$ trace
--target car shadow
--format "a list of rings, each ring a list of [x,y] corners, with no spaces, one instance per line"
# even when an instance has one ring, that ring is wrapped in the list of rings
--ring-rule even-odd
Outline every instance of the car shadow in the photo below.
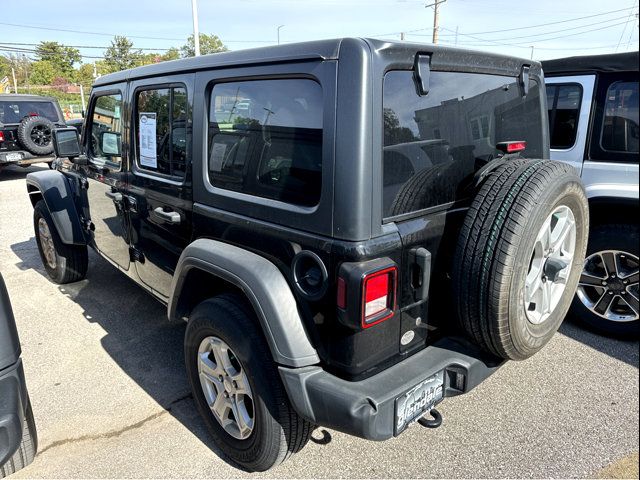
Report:
[[[121,369],[131,378],[164,409],[180,422],[219,457],[233,467],[242,469],[228,458],[215,445],[204,423],[201,419],[193,400],[184,365],[183,343],[185,328],[185,323],[173,323],[168,321],[165,308],[139,286],[91,250],[88,255],[90,262],[87,277],[79,282],[58,286],[60,291],[83,309],[83,315],[88,322],[97,324],[107,333],[101,340],[101,345]],[[42,264],[34,237],[27,241],[14,244],[10,247],[20,260],[17,266],[22,270],[35,270],[49,280]]]
[[[568,319],[564,321],[559,330],[560,333],[586,345],[611,357],[638,368],[640,359],[639,342],[636,340],[628,340],[617,338],[607,337],[589,330],[571,320]]]
[[[48,166],[44,164],[37,164],[26,167],[21,167],[13,165],[0,168],[0,181],[5,181],[14,180],[18,179],[25,178],[28,173],[44,170],[49,170]]]

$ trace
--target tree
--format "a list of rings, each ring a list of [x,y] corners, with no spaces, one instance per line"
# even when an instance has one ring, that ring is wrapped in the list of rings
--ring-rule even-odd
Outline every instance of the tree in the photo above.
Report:
[[[179,49],[175,47],[171,47],[171,48],[161,55],[161,61],[166,61],[175,60],[180,58],[180,51]]]
[[[417,141],[418,139],[409,128],[400,126],[400,121],[396,113],[391,108],[383,108],[384,132],[384,145],[396,145],[394,144]]]
[[[105,64],[110,72],[114,72],[132,68],[138,65],[142,56],[141,50],[133,50],[133,42],[126,37],[122,36],[115,36],[105,53]]]
[[[207,54],[223,52],[228,50],[218,36],[199,33],[200,45],[200,54]],[[193,34],[188,37],[187,43],[180,48],[180,50],[182,57],[191,57],[195,56],[194,34]]]
[[[59,71],[51,60],[40,60],[35,62],[31,66],[30,77],[29,79],[31,84],[36,85],[51,85],[54,79],[59,75]]]
[[[47,41],[43,41],[36,46],[35,53],[39,61],[48,61],[57,70],[57,74],[69,79],[73,74],[74,64],[80,62],[82,58],[78,49],[71,47],[67,47],[57,42]]]
[[[93,64],[82,64],[76,71],[75,77],[75,81],[80,84],[87,88],[91,86],[94,80],[94,68]]]

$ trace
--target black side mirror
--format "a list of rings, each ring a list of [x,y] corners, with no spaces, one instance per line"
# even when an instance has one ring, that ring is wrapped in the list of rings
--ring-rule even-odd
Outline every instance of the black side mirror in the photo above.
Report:
[[[53,144],[55,153],[57,157],[64,157],[72,159],[81,155],[79,138],[78,135],[78,131],[73,127],[57,128],[53,132]]]

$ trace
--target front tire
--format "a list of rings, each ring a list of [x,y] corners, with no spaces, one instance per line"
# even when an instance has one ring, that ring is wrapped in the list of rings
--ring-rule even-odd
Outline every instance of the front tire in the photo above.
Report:
[[[39,200],[34,207],[34,229],[39,252],[45,269],[51,280],[58,284],[64,284],[79,281],[85,277],[88,267],[88,253],[86,245],[68,245],[63,243],[58,233],[48,208],[44,200]]]
[[[638,300],[639,250],[640,236],[638,225],[622,224],[603,224],[594,228],[590,235],[584,268],[577,291],[570,310],[570,316],[575,321],[586,325],[599,333],[626,338],[637,338],[640,333],[640,325]]]
[[[223,295],[201,302],[192,313],[185,333],[185,360],[187,372],[197,407],[218,447],[236,463],[251,471],[265,471],[280,463],[304,447],[311,433],[311,425],[297,414],[291,406],[266,342],[251,310],[239,296]]]

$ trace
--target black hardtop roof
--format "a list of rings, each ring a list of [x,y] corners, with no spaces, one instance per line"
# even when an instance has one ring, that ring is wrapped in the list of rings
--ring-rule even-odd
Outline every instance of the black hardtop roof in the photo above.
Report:
[[[135,79],[184,72],[215,68],[232,67],[236,65],[251,65],[310,60],[337,60],[342,48],[361,48],[380,57],[385,57],[387,62],[392,63],[414,58],[416,52],[433,53],[432,65],[440,59],[450,59],[454,70],[482,70],[497,74],[507,72],[517,74],[523,64],[530,65],[534,71],[539,70],[540,63],[529,60],[489,53],[429,44],[354,38],[335,39],[286,44],[205,55],[143,66],[102,76],[95,81],[94,86],[100,86]]]
[[[55,102],[57,101],[54,97],[44,96],[29,94],[0,94],[0,101],[51,101]]]
[[[581,56],[577,56],[543,61],[542,64],[545,75],[547,76],[601,72],[612,72],[639,71],[638,51],[625,53]]]

